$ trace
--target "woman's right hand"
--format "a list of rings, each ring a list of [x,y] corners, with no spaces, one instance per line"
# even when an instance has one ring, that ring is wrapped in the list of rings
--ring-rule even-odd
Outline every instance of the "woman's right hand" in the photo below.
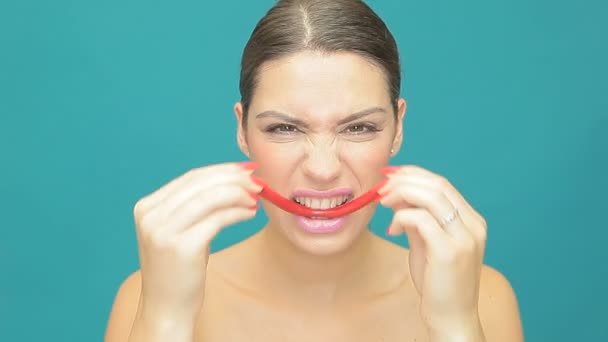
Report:
[[[257,194],[263,189],[250,178],[255,167],[254,163],[228,163],[208,166],[192,170],[173,180],[155,192],[139,200],[135,206],[134,211],[140,259],[142,285],[138,312],[138,316],[146,316],[153,320],[162,320],[166,318],[180,318],[193,323],[203,303],[206,270],[211,241],[222,228],[254,217],[257,210]]]

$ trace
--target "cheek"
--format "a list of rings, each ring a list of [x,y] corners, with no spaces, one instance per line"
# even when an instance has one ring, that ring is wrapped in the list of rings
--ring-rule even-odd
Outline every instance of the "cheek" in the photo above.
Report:
[[[384,143],[378,143],[366,142],[368,143],[351,144],[347,147],[343,148],[341,153],[343,162],[351,171],[360,182],[363,188],[367,188],[379,182],[384,176],[378,171],[387,165],[390,158],[389,147]]]
[[[294,152],[294,144],[286,143],[279,143],[267,141],[262,137],[258,137],[258,139],[252,139],[249,146],[252,158],[259,165],[258,172],[261,175],[270,175],[277,176],[290,170],[291,166],[297,162],[298,154]],[[279,177],[281,180],[283,177]]]
[[[373,169],[377,166],[383,167],[388,161],[390,157],[390,152],[389,154],[390,147],[384,141],[379,140],[375,141],[371,141],[358,143],[345,143],[341,146],[340,153],[345,161],[349,161],[349,164],[358,166],[362,169]]]

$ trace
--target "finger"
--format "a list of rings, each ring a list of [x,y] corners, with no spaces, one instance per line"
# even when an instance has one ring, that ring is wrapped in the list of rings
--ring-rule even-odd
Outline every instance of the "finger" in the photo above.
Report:
[[[419,232],[415,228],[410,226],[411,224],[405,221],[401,220],[399,216],[404,209],[399,209],[401,210],[395,211],[395,215],[388,228],[385,234],[390,236],[397,235],[404,233],[406,234],[411,249],[417,249],[424,248],[424,241],[421,236]],[[425,210],[422,209],[410,207],[409,211],[414,211]],[[403,223],[400,222],[403,221]]]
[[[201,175],[192,179],[189,183],[177,188],[162,201],[163,210],[168,216],[172,216],[174,212],[185,203],[189,201],[196,196],[201,196],[201,194],[207,194],[213,196],[213,192],[224,187],[228,187],[237,186],[250,193],[252,197],[257,198],[256,194],[261,191],[262,187],[254,183],[250,175],[251,171],[232,171],[230,172],[209,174]]]
[[[427,250],[432,253],[437,253],[447,249],[451,246],[450,236],[441,228],[436,220],[431,213],[424,209],[418,208],[410,208],[397,211],[394,216],[388,231],[388,235],[396,235],[404,233],[408,236],[408,240],[416,242],[416,236],[419,236]]]
[[[171,235],[189,229],[199,221],[204,220],[208,216],[213,215],[214,212],[225,210],[231,207],[238,207],[246,209],[256,206],[256,201],[246,190],[239,186],[234,185],[230,186],[224,185],[218,185],[213,187],[206,189],[180,205],[173,212],[166,220],[167,223],[162,234]]]
[[[388,191],[384,192],[380,202],[383,205],[390,207],[395,207],[406,203],[412,206],[428,210],[433,216],[438,224],[448,215],[456,209],[444,193],[408,181],[404,178],[392,178],[387,182]],[[458,214],[453,221],[443,227],[445,231],[456,237],[464,239],[469,239],[471,234]]]
[[[487,233],[487,225],[485,220],[471,205],[449,180],[444,177],[422,168],[415,166],[406,166],[400,169],[400,172],[394,173],[392,177],[401,179],[405,178],[409,181],[443,192],[456,209],[457,207],[465,225],[471,232],[475,236],[478,241],[485,241]]]
[[[450,200],[461,212],[465,218],[469,217],[478,222],[483,221],[482,215],[476,210],[472,206],[448,179],[427,169],[414,165],[406,165],[398,168],[391,168],[389,172],[390,175],[401,175],[410,177],[413,179],[418,179],[423,183],[433,187],[441,188]]]
[[[216,164],[199,168],[194,168],[174,179],[142,199],[136,204],[135,211],[140,215],[144,215],[152,210],[171,194],[188,184],[194,179],[198,177],[204,178],[211,174],[234,173],[240,171],[252,169],[255,165],[250,163],[226,163]]]
[[[185,253],[199,253],[203,250],[209,248],[212,239],[224,228],[231,225],[254,217],[258,209],[250,208],[245,208],[235,207],[216,211],[212,214],[186,231],[182,232],[179,236],[180,241]]]

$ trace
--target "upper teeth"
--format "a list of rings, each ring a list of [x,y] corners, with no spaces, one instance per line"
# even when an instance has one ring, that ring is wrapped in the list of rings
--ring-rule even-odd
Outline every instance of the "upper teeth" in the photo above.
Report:
[[[349,196],[335,196],[337,197],[325,198],[318,198],[296,197],[295,200],[296,202],[310,208],[315,209],[327,209],[335,207],[344,204],[348,200]]]

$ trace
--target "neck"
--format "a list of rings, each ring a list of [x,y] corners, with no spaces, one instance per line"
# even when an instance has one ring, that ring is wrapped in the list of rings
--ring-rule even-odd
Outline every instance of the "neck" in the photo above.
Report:
[[[372,272],[374,268],[374,263],[371,259],[374,254],[375,237],[369,230],[365,229],[347,249],[331,255],[312,255],[298,248],[274,227],[269,225],[260,232],[257,247],[263,268],[261,276],[266,287],[270,289],[275,297],[288,302],[296,300],[300,303],[306,303],[316,306],[341,302],[347,302],[355,296],[359,297],[368,291],[372,291],[370,285],[375,278]]]

